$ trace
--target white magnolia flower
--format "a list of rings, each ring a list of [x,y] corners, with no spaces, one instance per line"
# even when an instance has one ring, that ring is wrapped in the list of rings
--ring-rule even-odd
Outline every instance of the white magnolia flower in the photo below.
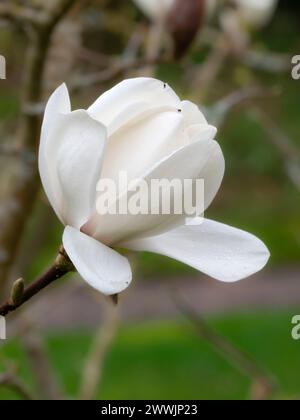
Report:
[[[88,110],[71,111],[69,95],[65,85],[60,86],[51,96],[46,107],[42,130],[39,154],[39,168],[43,186],[51,204],[62,223],[66,226],[63,235],[63,246],[81,276],[92,286],[107,295],[119,293],[127,287],[132,277],[130,266],[126,258],[112,248],[119,247],[140,251],[144,250],[159,253],[181,261],[221,281],[232,282],[246,277],[260,270],[266,263],[269,257],[268,250],[261,241],[249,233],[209,220],[195,219],[186,226],[184,215],[99,215],[96,210],[96,184],[101,177],[116,180],[120,171],[126,171],[130,179],[142,179],[148,182],[152,179],[204,179],[205,185],[204,208],[208,207],[219,189],[224,171],[224,157],[218,144],[214,139],[217,130],[208,124],[197,106],[187,101],[182,102],[169,86],[157,80],[148,78],[138,78],[124,81],[99,97]]]
[[[156,20],[166,17],[167,15],[171,10],[175,2],[175,0],[133,0],[136,4],[148,18],[155,21]]]
[[[258,28],[262,27],[268,23],[271,19],[275,11],[278,1],[279,0],[234,0],[238,8],[238,11],[241,21],[252,28]]]

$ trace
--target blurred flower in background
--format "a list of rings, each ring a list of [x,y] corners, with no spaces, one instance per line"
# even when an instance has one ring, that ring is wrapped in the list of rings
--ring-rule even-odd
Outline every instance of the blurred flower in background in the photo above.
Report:
[[[176,0],[133,0],[136,4],[150,20],[158,20],[165,19],[170,12]]]
[[[238,16],[242,24],[246,26],[250,29],[258,29],[268,24],[272,18],[278,4],[278,0],[234,0],[235,5],[236,4]]]

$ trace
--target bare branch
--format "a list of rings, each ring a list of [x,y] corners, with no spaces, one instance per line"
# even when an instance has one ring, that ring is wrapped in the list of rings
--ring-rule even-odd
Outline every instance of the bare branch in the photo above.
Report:
[[[39,19],[29,32],[28,49],[26,56],[24,84],[22,88],[22,118],[20,122],[21,129],[19,133],[18,148],[28,151],[35,155],[40,132],[40,114],[31,110],[39,108],[42,98],[45,67],[51,42],[51,37],[57,24],[78,0],[60,0],[54,9],[43,23]],[[5,288],[9,273],[10,267],[16,256],[21,237],[26,225],[27,218],[31,211],[40,186],[37,168],[36,160],[32,159],[28,160],[20,159],[16,170],[16,174],[9,190],[1,200],[0,223],[1,227],[0,236],[0,249],[6,257],[0,263],[0,294]],[[9,209],[15,208],[13,212]]]
[[[220,71],[221,71],[226,60],[229,56],[231,52],[231,47],[226,38],[225,38],[221,34],[220,37],[213,46],[209,54],[207,59],[204,64],[198,67],[198,71],[192,83],[192,87],[199,93],[199,99],[201,103],[203,103],[212,85],[216,79]]]
[[[77,2],[79,1],[77,0],[59,0],[56,6],[52,11],[50,15],[49,19],[46,25],[48,31],[52,32],[54,28]]]
[[[266,139],[274,146],[277,151],[280,155],[284,164],[286,172],[290,180],[300,192],[300,150],[294,145],[292,141],[281,129],[281,128],[268,117],[265,112],[257,107],[253,110],[253,114],[258,121],[266,131],[269,134]]]
[[[21,336],[21,340],[25,349],[37,387],[37,394],[40,398],[50,400],[58,400],[62,399],[62,393],[57,379],[48,357],[44,342],[38,330],[36,329],[34,320],[29,318],[27,315],[20,328],[25,332]]]
[[[271,73],[285,73],[291,71],[291,58],[289,55],[285,54],[274,53],[269,51],[262,51],[247,49],[241,56],[241,60],[246,66],[255,70],[265,71]]]
[[[23,23],[29,23],[34,24],[44,22],[47,20],[47,16],[45,13],[26,7],[11,2],[9,3],[5,3],[0,5],[0,18],[11,21],[15,21]]]
[[[239,89],[231,93],[214,104],[210,110],[212,117],[215,121],[216,125],[219,125],[223,123],[227,116],[232,110],[234,108],[244,102],[255,99],[270,97],[272,97],[278,94],[277,90],[264,88],[260,86],[252,86]]]
[[[74,270],[73,264],[71,262],[62,247],[53,265],[50,269],[45,272],[42,276],[38,278],[29,285],[24,291],[18,302],[14,302],[10,299],[0,306],[0,315],[5,316],[11,312],[17,309],[34,296],[49,285],[63,276],[69,272]]]
[[[106,305],[106,315],[103,323],[96,334],[82,374],[82,381],[80,393],[80,399],[85,400],[92,400],[95,396],[97,390],[102,379],[103,369],[106,357],[109,351],[117,330],[119,317],[118,316],[118,307],[108,302]]]
[[[70,89],[75,90],[81,88],[89,87],[97,84],[101,84],[109,82],[119,78],[123,76],[123,74],[131,70],[135,70],[149,65],[153,65],[165,62],[165,58],[159,57],[153,59],[136,59],[121,63],[117,63],[110,68],[106,69],[105,70],[87,75],[78,76],[71,82]]]
[[[16,376],[13,372],[8,372],[0,375],[0,386],[3,386],[8,388],[12,390],[22,397],[25,400],[35,400],[34,396],[23,381]]]
[[[204,319],[183,301],[183,299],[176,294],[174,299],[180,312],[188,319],[195,328],[200,337],[209,343],[213,347],[215,351],[228,361],[232,365],[249,377],[254,385],[252,389],[252,399],[259,400],[270,398],[276,388],[276,384],[273,379],[269,375],[260,365],[247,354],[239,349],[223,336],[215,331],[206,323]]]

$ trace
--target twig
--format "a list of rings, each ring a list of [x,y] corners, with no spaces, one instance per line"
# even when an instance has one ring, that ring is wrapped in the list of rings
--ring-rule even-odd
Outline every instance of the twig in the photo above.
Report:
[[[252,379],[252,384],[253,384],[251,398],[257,400],[261,400],[270,398],[276,388],[276,384],[273,379],[265,371],[262,367],[247,354],[239,349],[223,336],[215,331],[203,320],[199,314],[190,307],[178,295],[174,295],[174,299],[180,312],[192,323],[200,337],[209,343],[213,347],[215,351],[228,361],[232,365]]]
[[[11,21],[16,21],[24,23],[29,23],[33,24],[46,22],[48,14],[30,8],[15,4],[10,1],[9,3],[5,3],[0,5],[0,18]]]
[[[11,372],[7,372],[0,375],[0,386],[3,386],[11,389],[18,394],[25,400],[35,400],[35,398],[31,392],[23,382],[15,374]]]
[[[260,51],[247,49],[241,56],[241,60],[246,66],[255,70],[265,71],[271,73],[285,73],[290,71],[291,67],[291,57],[286,54],[273,53],[269,51]]]
[[[118,307],[108,302],[106,305],[106,315],[103,323],[96,334],[89,354],[86,361],[82,376],[81,386],[79,395],[81,400],[92,400],[95,396],[97,390],[101,381],[103,373],[103,369],[106,357],[110,349],[118,327]]]
[[[234,108],[244,102],[249,100],[262,98],[275,96],[277,93],[277,91],[270,89],[264,88],[260,86],[251,86],[236,90],[220,100],[211,107],[209,111],[212,115],[214,122],[217,126],[221,125],[232,110]]]
[[[43,340],[37,329],[36,329],[34,320],[29,318],[27,314],[24,326],[24,320],[22,320],[23,324],[21,328],[23,332],[21,339],[29,361],[30,363],[31,369],[37,385],[37,394],[40,398],[50,400],[58,400],[62,399],[62,393],[57,379],[55,375],[46,351]]]
[[[144,36],[145,38],[146,27],[144,23],[139,23],[141,24],[138,24],[135,30],[131,35],[127,44],[122,54],[122,58],[124,62],[133,60],[137,58],[138,52],[143,42]]]
[[[107,69],[101,71],[86,75],[78,76],[71,82],[70,87],[71,90],[77,90],[75,89],[90,87],[97,84],[101,84],[109,82],[119,78],[125,73],[131,70],[142,68],[149,65],[154,65],[165,61],[163,57],[158,57],[154,59],[148,59],[144,58],[140,59],[136,59],[122,63],[118,63]]]
[[[199,72],[196,76],[193,82],[193,88],[199,93],[198,98],[202,104],[203,103],[210,89],[212,84],[216,79],[231,51],[231,47],[227,39],[220,34],[220,37],[213,46],[213,47],[206,61],[200,68]]]
[[[52,34],[53,30],[56,26],[62,19],[78,1],[79,0],[59,0],[55,8],[51,12],[49,16],[48,20],[45,25],[44,29],[45,29]]]
[[[300,191],[300,150],[295,146],[291,140],[266,114],[266,113],[257,107],[252,111],[252,112],[255,117],[261,124],[268,134],[267,139],[276,149],[280,155],[284,163],[287,175],[296,188]]]
[[[47,270],[44,274],[32,282],[24,291],[21,297],[19,297],[18,302],[14,302],[10,299],[0,306],[0,315],[5,316],[9,313],[17,309],[34,296],[49,285],[63,276],[69,272],[75,270],[71,262],[62,248],[59,254],[51,268]]]

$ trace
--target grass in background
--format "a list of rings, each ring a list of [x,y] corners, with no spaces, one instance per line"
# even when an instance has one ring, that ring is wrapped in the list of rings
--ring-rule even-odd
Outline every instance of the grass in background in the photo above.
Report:
[[[249,395],[250,381],[213,351],[209,345],[198,337],[190,324],[182,321],[157,321],[122,327],[106,363],[102,388],[96,397],[104,399],[246,399]],[[211,325],[242,349],[246,351],[271,373],[278,381],[280,388],[276,398],[298,398],[300,394],[300,383],[299,379],[300,363],[299,353],[300,343],[291,339],[291,318],[297,311],[291,310],[278,313],[274,312],[251,314],[235,314],[215,317],[209,321]],[[68,395],[75,398],[81,369],[91,341],[91,334],[87,332],[64,332],[47,335],[48,349],[51,359]],[[22,376],[31,387],[32,383],[26,359],[19,344],[15,340],[3,346],[4,355],[18,362]],[[13,394],[0,389],[0,399],[17,397]]]

